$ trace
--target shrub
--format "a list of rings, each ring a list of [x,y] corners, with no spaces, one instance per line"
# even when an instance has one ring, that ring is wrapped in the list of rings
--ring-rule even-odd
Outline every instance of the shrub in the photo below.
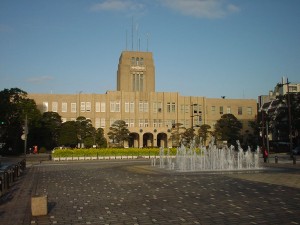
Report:
[[[158,148],[103,148],[99,149],[91,148],[89,149],[57,149],[52,152],[52,157],[82,157],[87,156],[91,157],[104,156],[154,156],[158,156],[159,154],[160,149]],[[171,156],[176,154],[176,150],[177,149],[173,148],[169,150]],[[164,149],[164,154],[166,155],[168,151],[168,149]]]

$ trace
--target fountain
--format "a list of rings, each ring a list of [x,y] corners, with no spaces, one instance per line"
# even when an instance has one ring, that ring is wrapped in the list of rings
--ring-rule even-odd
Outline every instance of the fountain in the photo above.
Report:
[[[175,170],[184,172],[187,171],[210,171],[243,170],[247,170],[260,169],[259,160],[259,146],[254,153],[249,147],[245,152],[241,147],[239,141],[237,141],[238,148],[236,151],[233,146],[229,147],[225,146],[226,147],[218,148],[214,143],[214,138],[213,138],[208,148],[204,147],[204,146],[197,150],[192,143],[190,148],[187,148],[183,145],[177,149],[176,156],[171,156],[169,150],[166,155],[163,148],[160,148],[159,163],[159,167],[171,170]],[[151,159],[151,166],[156,166],[156,159]]]

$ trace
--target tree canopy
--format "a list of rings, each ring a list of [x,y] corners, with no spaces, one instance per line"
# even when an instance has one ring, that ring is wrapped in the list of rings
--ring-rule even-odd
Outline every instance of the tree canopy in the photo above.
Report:
[[[240,132],[242,128],[242,123],[232,114],[224,114],[217,122],[215,126],[215,131],[214,133],[217,139],[217,140],[226,141],[230,145],[236,145],[236,141],[239,140],[240,140]]]
[[[111,130],[108,133],[108,137],[109,137],[111,141],[113,146],[117,146],[119,147],[124,145],[124,141],[129,139],[130,136],[129,135],[130,133],[125,122],[126,121],[120,120],[116,120],[109,129]]]

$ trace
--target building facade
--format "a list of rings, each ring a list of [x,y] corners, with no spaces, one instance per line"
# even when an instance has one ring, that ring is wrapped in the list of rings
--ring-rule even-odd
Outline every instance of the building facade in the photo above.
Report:
[[[236,116],[243,124],[243,131],[250,130],[247,122],[255,120],[257,113],[257,104],[255,99],[243,99],[207,98],[203,96],[182,96],[177,92],[155,92],[155,68],[152,53],[148,52],[124,51],[121,55],[119,61],[117,75],[117,91],[108,91],[104,94],[88,94],[84,93],[70,94],[29,94],[28,97],[34,99],[42,112],[52,111],[60,114],[62,118],[63,122],[74,120],[79,116],[83,116],[91,120],[95,128],[103,128],[106,135],[110,126],[117,120],[124,120],[126,123],[130,132],[131,140],[125,144],[131,147],[170,147],[172,144],[170,140],[172,126],[177,123],[181,123],[186,128],[192,127],[196,129],[203,124],[207,124],[213,127],[223,114],[230,113]]]

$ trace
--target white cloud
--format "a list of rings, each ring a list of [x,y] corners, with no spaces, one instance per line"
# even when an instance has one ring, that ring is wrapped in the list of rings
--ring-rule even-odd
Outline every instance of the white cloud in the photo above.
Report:
[[[119,11],[134,10],[138,10],[143,8],[145,6],[142,4],[134,1],[128,0],[106,0],[101,3],[95,4],[91,7],[92,12],[93,11]]]
[[[228,4],[227,5],[226,0],[159,0],[163,5],[184,15],[185,15],[202,18],[209,18],[211,19],[216,18],[220,18],[224,17],[230,13],[239,11],[238,7],[232,4]]]
[[[32,83],[36,84],[47,83],[49,81],[53,80],[53,77],[49,76],[41,76],[39,77],[31,77],[26,80],[30,83]]]

